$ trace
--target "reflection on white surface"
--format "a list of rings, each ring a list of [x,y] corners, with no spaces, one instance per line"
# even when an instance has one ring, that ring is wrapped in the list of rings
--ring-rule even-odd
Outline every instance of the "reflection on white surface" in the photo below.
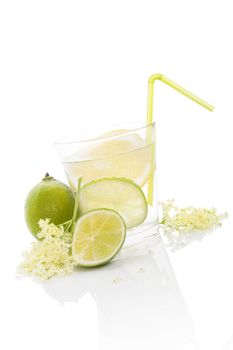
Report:
[[[172,231],[167,231],[160,228],[161,233],[163,237],[163,241],[164,241],[166,247],[170,249],[171,251],[175,252],[186,247],[187,246],[196,242],[200,243],[202,240],[210,236],[214,231],[215,230],[211,230],[206,232],[189,232],[187,235],[187,232],[179,232],[171,230]]]
[[[98,312],[99,350],[114,349],[157,349],[161,350],[168,349],[176,350],[187,349],[198,349],[191,320],[177,283],[161,239],[157,236],[123,252],[119,259],[106,266],[96,269],[81,269],[74,274],[63,278],[58,278],[42,284],[47,294],[61,303],[76,302],[87,293],[91,294],[96,303]]]

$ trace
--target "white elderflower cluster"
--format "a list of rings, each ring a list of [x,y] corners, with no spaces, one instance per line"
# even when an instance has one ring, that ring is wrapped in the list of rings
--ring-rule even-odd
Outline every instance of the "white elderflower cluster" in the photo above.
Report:
[[[74,268],[74,263],[71,252],[71,246],[72,238],[69,232],[65,232],[63,226],[57,226],[49,222],[49,218],[45,220],[39,220],[40,231],[37,236],[40,239],[37,241],[32,243],[31,249],[27,251],[23,254],[24,258],[23,262],[20,264],[19,269],[24,273],[32,275],[40,278],[45,280],[55,276],[68,274],[72,272]]]
[[[164,234],[167,245],[174,251],[183,247],[195,241],[200,241],[208,233],[212,231],[218,227],[222,225],[222,220],[227,217],[227,213],[223,213],[219,214],[215,208],[208,209],[204,208],[198,208],[190,207],[180,208],[176,206],[174,200],[170,200],[165,202],[159,203],[162,210],[162,219],[160,225]]]
[[[208,231],[220,226],[222,221],[227,215],[226,213],[222,214],[218,214],[215,208],[208,209],[204,208],[196,208],[192,207],[178,208],[175,204],[174,200],[164,202],[160,203],[163,211],[161,224],[163,224],[167,230],[175,230],[179,232],[185,232],[204,231]]]

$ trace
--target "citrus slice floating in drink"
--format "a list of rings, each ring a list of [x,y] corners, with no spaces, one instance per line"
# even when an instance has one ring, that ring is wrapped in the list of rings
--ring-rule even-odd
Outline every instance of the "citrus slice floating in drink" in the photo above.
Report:
[[[114,130],[109,133],[101,135],[101,141],[96,140],[91,146],[84,147],[77,152],[67,157],[63,162],[65,170],[71,186],[75,189],[76,179],[81,176],[84,183],[88,182],[95,179],[105,177],[126,177],[132,180],[142,187],[148,180],[151,168],[152,160],[152,145],[147,143],[136,132],[132,133],[128,130]],[[106,139],[112,137],[110,140]]]
[[[143,223],[147,215],[147,204],[145,196],[141,188],[130,179],[122,178],[102,178],[89,182],[82,187],[79,194],[79,204],[81,213],[85,213],[91,210],[102,208],[107,208],[115,210],[121,215],[125,222],[127,228],[131,228]]]
[[[80,217],[76,224],[73,236],[72,247],[72,253],[74,261],[80,266],[91,267],[102,265],[112,260],[121,248],[124,242],[126,234],[126,226],[121,216],[115,211],[108,209],[97,209],[89,212]]]

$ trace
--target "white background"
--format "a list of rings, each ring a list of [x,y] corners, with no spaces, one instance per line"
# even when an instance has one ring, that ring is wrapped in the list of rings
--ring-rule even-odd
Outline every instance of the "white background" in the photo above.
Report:
[[[233,312],[232,249],[233,245],[231,217],[224,223],[224,227],[203,240],[175,253],[166,253],[162,242],[157,242],[152,257],[141,256],[120,261],[99,270],[82,273],[63,279],[58,279],[46,284],[38,284],[29,279],[16,279],[15,272],[23,251],[33,239],[25,227],[23,213],[24,201],[28,191],[48,171],[58,179],[65,181],[63,170],[52,144],[53,140],[70,133],[102,124],[146,119],[147,80],[150,74],[160,72],[192,91],[216,107],[214,114],[207,111],[160,83],[155,86],[155,111],[157,122],[157,155],[159,200],[175,197],[179,205],[213,206],[232,213],[232,90],[233,68],[232,36],[233,28],[231,0],[123,1],[102,1],[0,0],[0,96],[1,188],[1,307],[0,311],[2,335],[0,339],[2,349],[112,349],[119,348],[223,350],[233,349]],[[114,285],[111,279],[120,276],[120,282]],[[139,266],[144,266],[144,274],[138,272]]]

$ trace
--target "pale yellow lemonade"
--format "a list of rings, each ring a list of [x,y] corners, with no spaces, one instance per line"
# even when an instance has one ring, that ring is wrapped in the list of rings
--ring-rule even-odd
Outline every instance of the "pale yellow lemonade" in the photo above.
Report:
[[[75,190],[78,178],[82,177],[82,182],[83,184],[92,180],[105,177],[125,177],[131,179],[140,186],[143,186],[148,180],[151,168],[152,160],[152,144],[147,145],[145,141],[138,134],[134,133],[126,136],[123,133],[122,136],[105,141],[103,140],[90,146],[81,148],[78,152],[70,155],[63,161],[64,168],[70,184],[73,189]],[[117,135],[124,132],[120,130],[116,130],[103,135],[107,136]]]
[[[69,182],[74,191],[77,189],[77,180],[82,177],[82,186],[94,180],[105,178],[123,178],[130,179],[142,189],[147,199],[147,189],[149,177],[153,166],[155,172],[154,160],[153,162],[154,153],[153,151],[154,143],[148,144],[148,142],[135,132],[129,134],[127,130],[114,130],[103,135],[90,145],[81,147],[78,151],[66,156],[63,160],[63,165]],[[141,231],[144,227],[153,222],[154,224],[157,214],[156,205],[148,205],[148,212],[147,217],[142,224],[132,229],[128,230],[127,234],[139,229]],[[155,203],[158,199],[154,199]]]

